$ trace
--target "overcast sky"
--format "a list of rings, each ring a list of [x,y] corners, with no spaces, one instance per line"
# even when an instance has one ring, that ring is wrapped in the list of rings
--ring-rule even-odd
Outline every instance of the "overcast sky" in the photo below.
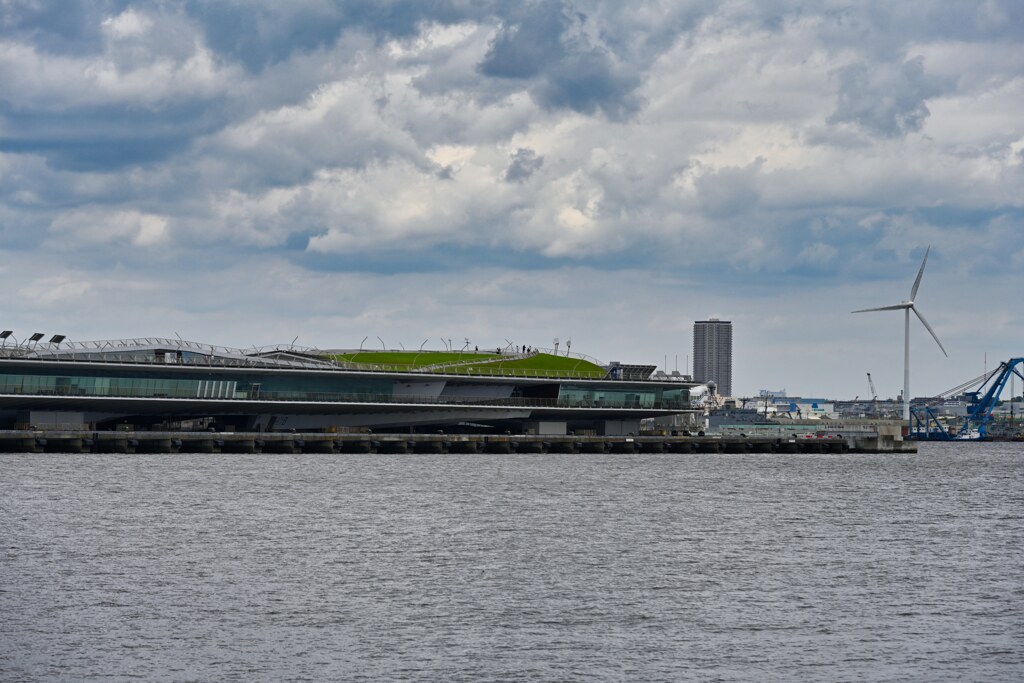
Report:
[[[949,351],[948,360],[916,321],[912,330],[913,394],[939,393],[1024,350],[1024,7],[1020,0],[816,2],[398,0],[169,2],[0,0],[0,326],[22,333],[63,333],[76,340],[166,335],[236,346],[290,342],[327,348],[370,346],[442,348],[440,338],[487,347],[510,342],[550,347],[554,336],[603,361],[646,362],[683,370],[692,349],[692,321],[714,315],[734,321],[736,393],[785,388],[793,395],[866,396],[868,371],[885,397],[902,387],[902,313],[849,314],[851,310],[906,300],[926,245],[932,248],[917,303]]]

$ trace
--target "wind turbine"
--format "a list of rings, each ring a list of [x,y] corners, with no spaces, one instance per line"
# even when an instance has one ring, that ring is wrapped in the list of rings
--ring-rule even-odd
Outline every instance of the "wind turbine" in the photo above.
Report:
[[[932,328],[915,306],[914,301],[918,292],[925,266],[930,250],[930,245],[926,250],[923,260],[911,290],[909,300],[893,305],[852,311],[856,313],[895,310],[903,310],[905,319],[904,358],[903,420],[909,424],[910,416],[910,317],[911,310],[915,314],[934,339],[944,354],[948,359],[948,354]]]

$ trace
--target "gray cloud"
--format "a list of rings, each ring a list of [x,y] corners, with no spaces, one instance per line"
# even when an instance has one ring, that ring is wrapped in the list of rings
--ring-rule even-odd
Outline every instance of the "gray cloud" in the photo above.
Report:
[[[528,178],[541,168],[544,161],[544,157],[538,154],[533,150],[525,148],[519,148],[511,156],[511,161],[505,172],[505,180],[512,182],[520,182]]]
[[[608,51],[602,48],[590,48],[576,51],[558,64],[536,90],[540,102],[547,107],[566,107],[578,112],[590,114],[601,111],[614,120],[620,120],[637,111],[642,103],[634,92],[641,82],[640,75],[616,63]]]
[[[570,17],[565,6],[560,2],[529,3],[514,17],[501,25],[480,67],[482,74],[493,77],[521,79],[532,78],[542,73],[548,65],[558,62],[566,55],[567,49],[563,42],[563,34],[570,25]]]
[[[630,65],[622,63],[606,46],[595,45],[586,31],[587,16],[573,12],[570,5],[555,2],[529,4],[515,17],[503,22],[480,66],[481,73],[491,77],[532,81],[527,87],[541,105],[550,108],[567,108],[578,112],[590,114],[600,111],[611,118],[620,119],[636,111],[641,103],[635,92],[642,78]]]
[[[67,0],[63,2],[39,2],[35,0],[9,0],[0,5],[0,31],[7,36],[31,42],[54,54],[73,54],[96,50],[102,42],[102,29],[95,17],[117,14],[130,3],[126,0]]]
[[[876,65],[855,64],[839,69],[838,76],[840,85],[836,109],[828,119],[829,123],[853,123],[874,134],[889,137],[893,137],[920,130],[929,114],[926,100],[940,94],[943,90],[936,80],[928,78],[925,72],[923,58],[916,57],[897,65]]]
[[[299,54],[328,49],[346,33],[360,33],[372,36],[376,41],[415,38],[425,23],[448,25],[518,14],[521,3],[509,0],[480,0],[470,3],[453,0],[387,0],[346,0],[335,2],[316,0],[295,0],[285,3],[274,0],[224,0],[212,3],[199,0],[188,0],[185,6],[188,15],[196,21],[209,45],[220,54],[244,64],[249,71],[257,72]]]
[[[83,107],[57,112],[23,112],[0,106],[0,114],[13,130],[7,135],[0,133],[0,151],[22,154],[38,154],[55,168],[76,171],[110,170],[162,161],[187,149],[196,137],[216,130],[229,121],[228,112],[218,111],[200,103],[181,102],[154,109],[140,109],[134,106],[118,105]]]
[[[695,182],[701,206],[708,215],[715,217],[723,217],[732,216],[752,210],[760,198],[760,192],[758,188],[758,176],[765,160],[759,157],[752,163],[744,167],[727,167],[698,176]]]

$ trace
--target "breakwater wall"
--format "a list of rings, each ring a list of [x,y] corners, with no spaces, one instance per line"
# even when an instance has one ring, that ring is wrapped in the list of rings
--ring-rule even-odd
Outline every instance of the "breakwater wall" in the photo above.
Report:
[[[337,454],[409,454],[472,453],[525,454],[560,453],[797,453],[820,454],[864,453],[912,453],[917,451],[916,443],[866,434],[819,437],[727,435],[685,436],[480,435],[426,434],[255,433],[251,432],[150,432],[51,430],[0,430],[0,452],[33,453],[236,453],[296,454],[300,453]]]

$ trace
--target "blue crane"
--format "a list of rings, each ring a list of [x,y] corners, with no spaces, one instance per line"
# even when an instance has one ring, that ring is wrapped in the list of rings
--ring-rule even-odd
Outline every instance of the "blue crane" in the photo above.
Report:
[[[922,409],[912,411],[910,438],[922,440],[984,440],[988,434],[988,427],[992,419],[992,413],[1010,377],[1014,374],[1024,382],[1024,377],[1019,366],[1024,365],[1024,358],[1011,358],[992,371],[941,394],[935,401],[940,401],[949,396],[954,395],[970,386],[980,382],[977,390],[964,392],[970,401],[967,410],[967,414],[957,431],[943,429],[937,420],[929,404]]]

